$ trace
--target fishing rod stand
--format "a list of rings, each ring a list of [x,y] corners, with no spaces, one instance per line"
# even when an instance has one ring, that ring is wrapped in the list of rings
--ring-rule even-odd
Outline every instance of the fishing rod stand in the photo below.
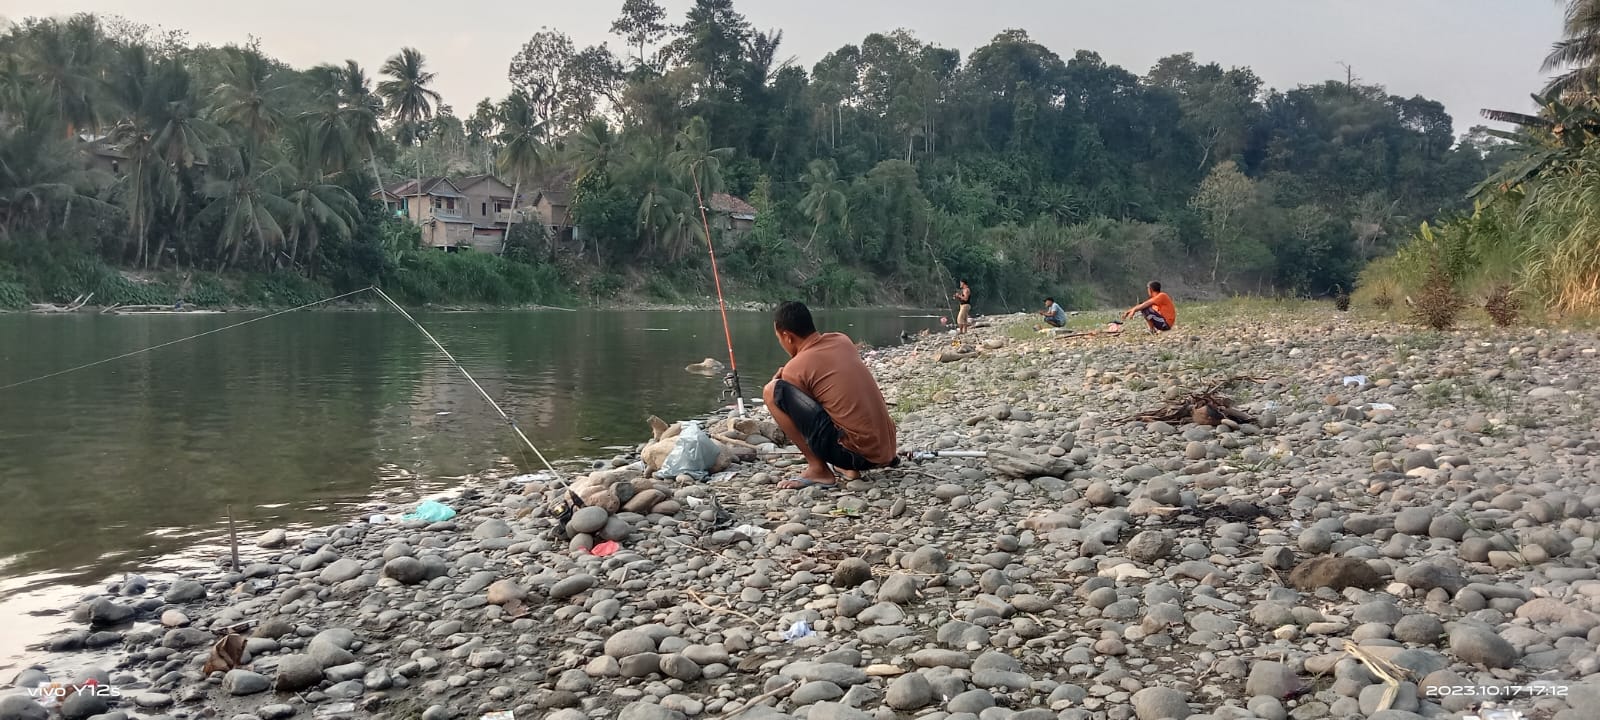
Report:
[[[737,372],[729,372],[724,376],[723,381],[724,388],[720,396],[721,400],[730,400],[734,403],[736,416],[741,417],[745,416],[745,402],[740,379]]]

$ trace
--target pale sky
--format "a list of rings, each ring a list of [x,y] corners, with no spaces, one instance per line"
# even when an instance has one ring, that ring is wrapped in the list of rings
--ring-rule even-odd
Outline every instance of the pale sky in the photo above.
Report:
[[[1109,61],[1142,76],[1162,56],[1192,50],[1200,61],[1252,67],[1270,86],[1284,89],[1344,76],[1343,61],[1365,82],[1385,85],[1392,94],[1427,96],[1445,103],[1459,133],[1479,123],[1480,108],[1524,110],[1544,79],[1539,62],[1560,33],[1561,5],[1554,0],[981,0],[736,0],[735,6],[759,29],[784,29],[783,57],[792,55],[807,69],[824,54],[878,31],[905,27],[924,40],[967,53],[1006,28],[1019,27],[1067,60],[1080,48],[1098,51]],[[480,98],[504,96],[508,61],[529,35],[546,25],[565,31],[580,46],[604,42],[621,54],[623,41],[608,34],[622,0],[495,0],[277,0],[273,2],[228,2],[224,0],[0,0],[0,15],[9,19],[86,11],[121,15],[142,23],[187,30],[191,43],[243,43],[250,34],[259,37],[266,52],[297,67],[354,58],[374,74],[383,60],[404,45],[419,48],[437,74],[436,87],[461,116],[468,114]],[[679,23],[691,0],[664,0],[671,22]]]

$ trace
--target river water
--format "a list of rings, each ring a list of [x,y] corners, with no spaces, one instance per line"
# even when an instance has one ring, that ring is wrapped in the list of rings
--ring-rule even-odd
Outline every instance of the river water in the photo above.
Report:
[[[26,647],[68,624],[61,611],[94,587],[131,570],[151,575],[214,563],[224,549],[229,506],[245,543],[263,528],[316,526],[335,522],[375,505],[406,506],[504,458],[535,469],[501,419],[411,324],[394,312],[314,312],[282,316],[0,392],[0,659],[0,671],[39,656]],[[634,444],[648,438],[647,417],[654,414],[670,421],[717,409],[722,379],[687,373],[684,366],[711,357],[727,361],[723,327],[717,312],[541,312],[421,313],[417,318],[459,359],[550,459],[612,454],[605,446]],[[250,316],[231,314],[160,316],[0,315],[0,386],[232,324]],[[746,395],[753,395],[785,359],[764,312],[729,314]],[[919,311],[818,311],[818,326],[876,345],[895,344],[900,333],[936,326]]]

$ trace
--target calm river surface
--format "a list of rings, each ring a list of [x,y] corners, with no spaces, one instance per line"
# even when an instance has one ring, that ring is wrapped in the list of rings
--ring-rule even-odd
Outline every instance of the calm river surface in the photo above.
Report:
[[[32,655],[25,647],[67,623],[59,612],[92,586],[131,570],[153,575],[214,562],[225,544],[227,506],[232,506],[245,541],[264,528],[313,526],[335,522],[375,504],[406,505],[506,456],[523,462],[514,437],[495,413],[412,326],[394,312],[319,312],[288,315],[0,392],[0,609],[0,669],[14,667]],[[606,445],[631,445],[649,437],[644,419],[653,413],[671,421],[717,408],[721,379],[689,374],[683,367],[709,357],[727,360],[720,316],[713,312],[542,312],[423,313],[417,317],[469,369],[550,459],[609,454]],[[190,316],[0,315],[0,386],[238,322],[248,316],[234,313]],[[729,313],[747,396],[757,391],[784,359],[765,313]],[[900,332],[936,326],[906,311],[818,312],[818,325],[878,345],[895,343]]]

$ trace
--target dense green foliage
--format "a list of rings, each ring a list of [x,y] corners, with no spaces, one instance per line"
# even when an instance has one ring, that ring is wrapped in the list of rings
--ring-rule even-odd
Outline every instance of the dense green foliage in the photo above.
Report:
[[[1558,316],[1591,315],[1600,312],[1600,91],[1600,1],[1572,0],[1568,10],[1567,38],[1557,44],[1545,68],[1561,71],[1544,94],[1533,96],[1540,109],[1537,115],[1488,110],[1485,117],[1521,126],[1517,132],[1489,131],[1500,143],[1493,155],[1509,162],[1475,190],[1472,211],[1454,214],[1436,223],[1425,223],[1393,256],[1371,264],[1362,275],[1363,293],[1371,298],[1418,294],[1443,295],[1446,289],[1486,309],[1496,321],[1504,325],[1509,307],[1542,310]]]
[[[357,64],[291,69],[250,47],[192,46],[133,24],[85,16],[22,22],[0,37],[0,260],[16,267],[0,276],[0,298],[61,296],[56,269],[89,265],[139,270],[135,285],[160,288],[163,275],[206,272],[301,275],[329,292],[379,283],[416,302],[538,302],[570,293],[600,301],[630,288],[666,298],[710,294],[701,211],[716,192],[747,199],[761,211],[750,232],[715,231],[729,289],[752,300],[795,295],[834,305],[890,300],[941,302],[963,277],[977,287],[981,311],[1032,306],[1046,293],[1078,306],[1133,295],[1152,277],[1189,296],[1220,291],[1319,294],[1349,285],[1364,262],[1387,251],[1396,231],[1458,204],[1490,167],[1481,133],[1458,143],[1452,120],[1437,101],[1390,96],[1379,87],[1340,82],[1268,90],[1251,70],[1200,63],[1186,53],[1165,58],[1141,78],[1085,49],[1065,58],[1014,29],[965,54],[923,42],[907,32],[875,33],[828,54],[808,71],[783,58],[781,31],[758,32],[727,0],[697,0],[676,26],[653,0],[627,0],[613,29],[625,42],[626,58],[601,45],[579,49],[561,32],[542,28],[509,62],[512,93],[498,102],[484,98],[464,120],[435,91],[422,54],[405,48],[382,66],[376,88]],[[415,236],[369,199],[375,180],[495,171],[524,194],[572,181],[576,234],[525,237],[501,258],[419,251]],[[85,168],[86,139],[104,137],[126,152],[117,177]]]

